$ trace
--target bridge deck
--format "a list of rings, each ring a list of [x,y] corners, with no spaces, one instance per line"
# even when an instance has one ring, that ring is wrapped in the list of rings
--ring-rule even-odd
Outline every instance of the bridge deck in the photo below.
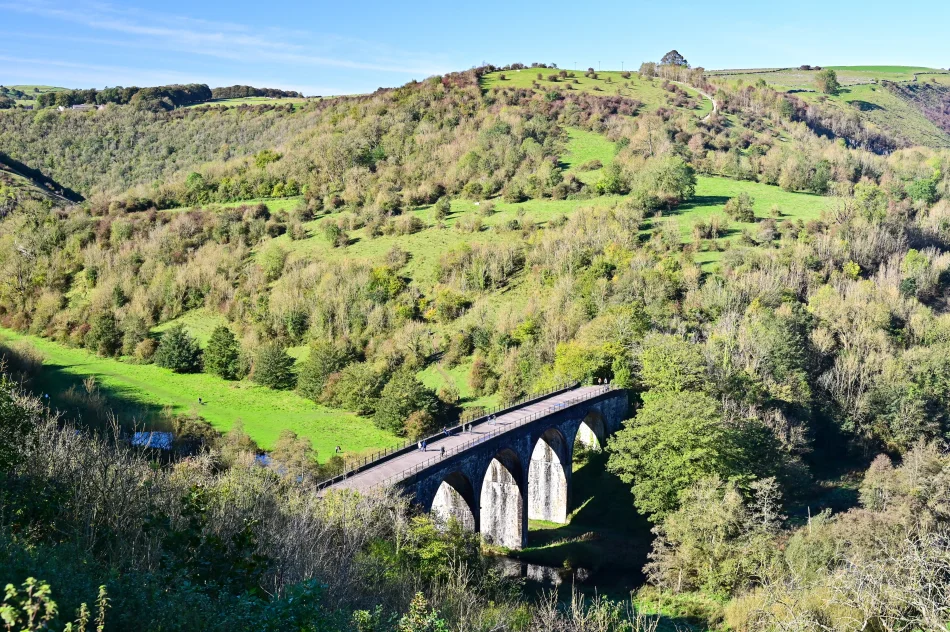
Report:
[[[348,488],[358,490],[367,490],[383,483],[394,484],[402,478],[399,474],[406,473],[414,467],[439,457],[443,446],[446,451],[446,458],[454,454],[478,437],[500,432],[514,431],[529,417],[561,405],[568,404],[592,398],[605,392],[606,386],[590,386],[575,389],[533,402],[517,410],[497,416],[492,422],[483,422],[474,426],[470,432],[457,432],[441,439],[431,441],[425,451],[417,450],[393,458],[356,474],[330,487],[330,489]]]

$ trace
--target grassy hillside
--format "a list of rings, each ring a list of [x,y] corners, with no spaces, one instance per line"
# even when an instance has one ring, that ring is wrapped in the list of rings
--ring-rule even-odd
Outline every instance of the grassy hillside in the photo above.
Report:
[[[566,174],[572,174],[586,184],[596,183],[602,172],[602,168],[590,168],[592,161],[597,161],[603,166],[608,164],[616,156],[616,146],[603,135],[576,128],[568,128],[569,141],[562,159]]]
[[[803,70],[796,68],[776,69],[713,70],[708,72],[709,77],[725,78],[731,81],[741,80],[747,84],[754,83],[760,79],[780,89],[791,89],[802,90],[814,89],[815,78],[819,71],[815,70]],[[930,73],[941,74],[948,72],[931,68],[907,66],[827,66],[835,71],[841,84],[846,86],[864,84],[882,80],[895,81],[912,81],[915,76],[925,72],[928,78]]]
[[[4,86],[13,90],[18,90],[25,93],[29,96],[34,97],[49,92],[58,92],[68,90],[68,88],[57,87],[45,85],[25,84]],[[33,105],[35,102],[33,98],[27,99],[16,99],[17,105]]]
[[[432,207],[424,207],[410,212],[424,222],[427,228],[413,235],[368,237],[364,228],[351,232],[351,245],[344,248],[333,247],[323,236],[320,229],[323,223],[336,217],[332,215],[304,224],[310,235],[307,239],[293,241],[286,235],[273,240],[287,248],[293,259],[317,259],[324,260],[367,259],[380,264],[395,245],[409,253],[409,262],[402,271],[409,278],[423,284],[433,283],[439,258],[447,252],[464,244],[519,243],[522,238],[520,227],[532,225],[542,227],[557,216],[570,216],[580,208],[595,208],[615,206],[624,200],[624,196],[601,196],[585,200],[530,200],[519,203],[493,201],[494,211],[491,215],[479,217],[483,228],[475,233],[458,230],[457,225],[480,215],[481,204],[466,200],[453,200],[452,212],[444,222],[444,228],[437,228]],[[774,186],[713,176],[700,176],[697,180],[696,197],[663,217],[678,222],[685,243],[692,241],[692,225],[697,220],[707,220],[713,214],[722,215],[726,202],[742,193],[747,193],[755,199],[756,218],[769,218],[772,207],[778,207],[781,214],[778,220],[805,221],[817,218],[832,202],[831,198],[805,193],[788,192]],[[610,153],[612,144],[605,141],[595,143],[586,135],[582,135],[585,159],[595,155],[606,157]],[[720,241],[733,240],[739,237],[744,229],[752,229],[756,224],[731,222],[732,228]],[[718,253],[699,253],[696,258],[704,264],[719,258]],[[518,221],[518,230],[507,227],[511,221]],[[652,228],[648,228],[643,235],[644,240],[650,236]]]
[[[806,101],[830,105],[847,113],[856,112],[863,119],[894,137],[913,145],[936,147],[950,147],[950,134],[930,120],[913,101],[896,96],[880,85],[879,81],[906,82],[928,82],[932,79],[943,85],[950,84],[950,72],[922,67],[902,66],[831,66],[843,87],[837,95],[826,95],[815,92],[816,70],[784,69],[768,70],[711,71],[710,78],[717,83],[725,81],[734,86],[754,84],[761,81],[778,90],[792,92]]]
[[[660,107],[668,107],[668,92],[661,87],[662,81],[658,79],[650,80],[641,79],[634,71],[629,78],[624,78],[622,71],[604,71],[596,73],[596,78],[585,76],[584,70],[572,71],[576,76],[565,79],[561,78],[556,81],[550,81],[549,76],[558,74],[559,69],[543,68],[525,68],[527,69],[487,73],[480,79],[483,89],[488,90],[495,88],[512,88],[533,89],[534,84],[540,84],[538,90],[547,92],[552,90],[563,91],[571,90],[601,96],[620,96],[635,99],[642,102],[644,109],[652,111]],[[696,101],[696,107],[690,109],[702,117],[712,109],[712,104],[692,88],[684,87],[685,91]]]
[[[242,105],[292,105],[297,106],[313,99],[299,98],[279,98],[281,99],[266,97],[243,97],[241,98],[219,99],[214,99],[204,102],[183,106],[186,108],[193,108],[209,106],[216,106],[232,108]]]
[[[191,412],[201,415],[220,431],[226,431],[239,419],[244,423],[245,431],[265,449],[270,448],[282,429],[289,429],[311,439],[321,461],[333,456],[335,445],[341,445],[349,456],[396,444],[396,437],[375,427],[371,421],[344,411],[327,409],[288,391],[276,391],[247,382],[230,382],[205,374],[178,374],[151,364],[139,365],[108,358],[101,358],[85,350],[70,348],[36,337],[0,328],[0,341],[30,345],[44,357],[44,370],[33,382],[37,390],[49,394],[54,405],[66,405],[63,395],[72,387],[82,390],[82,382],[89,377],[93,378],[120,418],[127,421],[134,419],[145,425],[155,424],[161,411],[168,406],[175,413]]]

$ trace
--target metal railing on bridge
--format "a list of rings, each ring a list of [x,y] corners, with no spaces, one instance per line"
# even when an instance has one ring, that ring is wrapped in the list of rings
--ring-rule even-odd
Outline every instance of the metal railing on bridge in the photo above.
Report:
[[[321,482],[316,486],[317,490],[321,490],[347,479],[380,463],[390,459],[403,452],[411,452],[420,441],[430,442],[444,436],[443,432],[432,435],[415,441],[406,440],[395,446],[374,453],[358,460],[343,473]],[[484,423],[491,417],[507,413],[558,393],[567,391],[579,387],[578,381],[573,383],[561,384],[539,392],[524,396],[518,400],[484,410],[481,415],[470,420],[460,420],[459,424],[448,428],[449,432],[455,432],[467,425],[474,427]]]
[[[524,418],[472,439],[441,454],[391,476],[372,486],[372,488],[390,486],[400,482],[454,454],[458,454],[472,447],[512,430],[523,426],[549,414],[569,407],[580,402],[589,400],[616,389],[613,385],[602,385],[598,389],[583,396],[573,398],[564,402],[560,402],[545,409],[531,414]]]

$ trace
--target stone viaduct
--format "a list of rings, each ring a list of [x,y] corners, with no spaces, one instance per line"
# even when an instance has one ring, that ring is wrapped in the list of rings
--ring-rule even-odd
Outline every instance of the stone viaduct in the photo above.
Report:
[[[460,426],[437,438],[430,438],[426,452],[410,447],[371,464],[357,473],[334,483],[331,487],[365,490],[381,486],[394,486],[409,494],[422,507],[445,518],[454,518],[467,528],[481,533],[485,542],[513,549],[521,548],[526,543],[528,518],[565,524],[571,497],[572,460],[576,448],[600,449],[608,435],[617,431],[628,412],[628,400],[625,390],[602,386],[569,388],[504,410],[497,414],[473,422],[471,428]]]

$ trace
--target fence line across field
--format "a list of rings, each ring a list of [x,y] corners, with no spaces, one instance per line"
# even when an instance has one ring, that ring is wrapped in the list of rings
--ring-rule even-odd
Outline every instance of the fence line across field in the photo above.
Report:
[[[489,433],[470,440],[461,445],[454,447],[443,455],[438,455],[389,477],[371,487],[387,487],[407,478],[420,471],[452,455],[457,454],[473,446],[486,441],[508,431],[534,421],[553,412],[573,405],[581,401],[585,401],[616,388],[611,385],[605,385],[603,390],[597,391],[587,396],[573,398],[540,411],[530,414],[527,418],[507,424],[504,428],[496,429]]]

